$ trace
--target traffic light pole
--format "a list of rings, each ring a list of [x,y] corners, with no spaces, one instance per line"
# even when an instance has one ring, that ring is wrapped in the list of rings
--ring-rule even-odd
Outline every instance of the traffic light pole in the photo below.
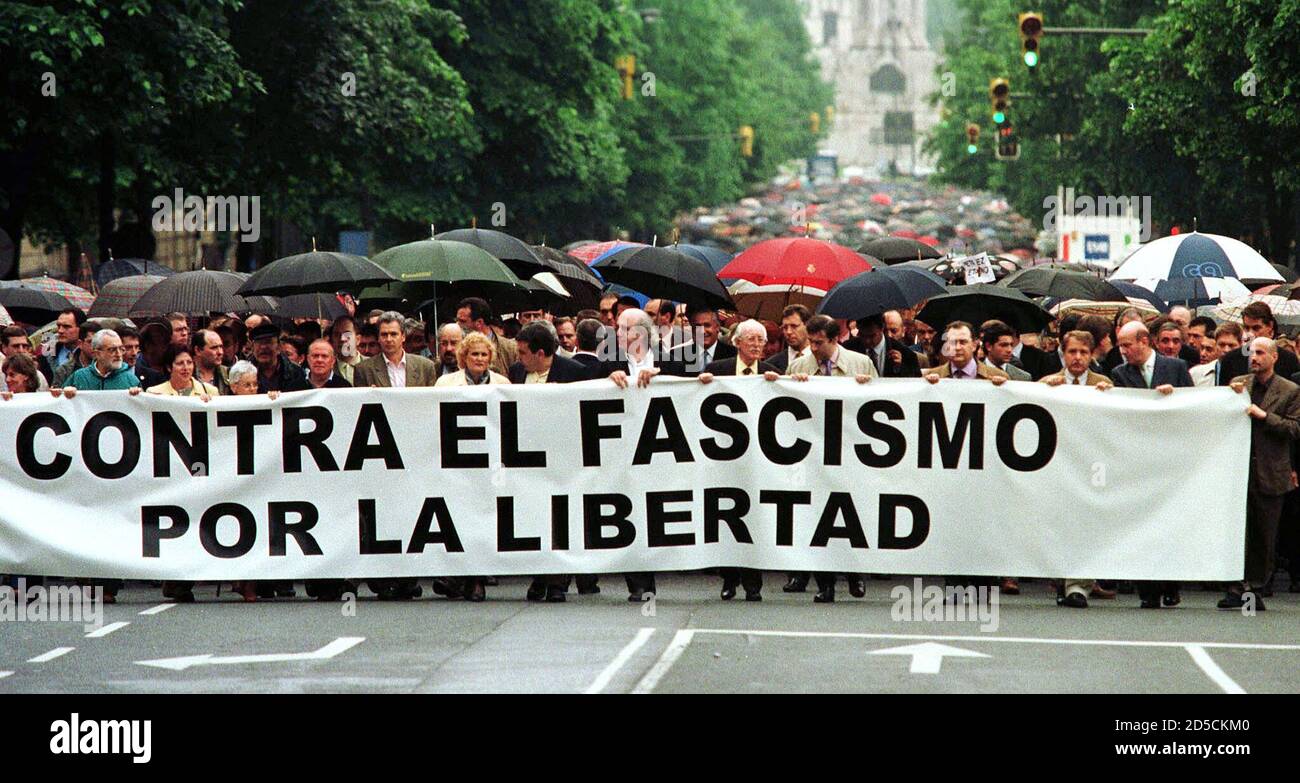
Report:
[[[1154,31],[1150,29],[1106,28],[1072,27],[1043,27],[1042,32],[1047,35],[1090,35],[1113,36],[1146,36]]]

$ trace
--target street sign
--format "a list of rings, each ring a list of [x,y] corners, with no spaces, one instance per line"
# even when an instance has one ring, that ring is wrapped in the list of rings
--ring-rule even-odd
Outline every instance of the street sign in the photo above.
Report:
[[[1086,261],[1105,260],[1110,260],[1110,236],[1107,234],[1089,234],[1084,236],[1084,255]]]

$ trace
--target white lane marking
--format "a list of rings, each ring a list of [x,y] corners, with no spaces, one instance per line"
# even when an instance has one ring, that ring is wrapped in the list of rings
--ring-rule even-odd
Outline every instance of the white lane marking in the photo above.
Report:
[[[645,627],[640,629],[632,641],[625,646],[588,687],[585,691],[586,695],[599,693],[606,687],[617,673],[649,639],[656,632],[655,628]]]
[[[139,612],[138,614],[142,616],[149,616],[159,614],[172,608],[177,605],[173,603],[164,603]]]
[[[30,659],[26,662],[33,663],[44,663],[53,660],[73,651],[76,647],[59,647]]]
[[[120,621],[108,624],[96,630],[86,634],[84,638],[102,638],[120,629],[129,625],[130,623],[126,621]]]
[[[986,654],[932,642],[924,642],[919,644],[894,647],[870,651],[871,655],[911,656],[910,672],[916,674],[940,674],[944,657],[989,658]]]
[[[664,675],[668,672],[690,643],[697,630],[691,629],[684,629],[678,631],[662,655],[640,681],[636,685],[631,692],[635,694],[646,694],[652,692]]]
[[[0,680],[10,676],[15,673],[12,671],[0,671]]]
[[[215,656],[211,654],[203,654],[163,659],[136,661],[136,664],[180,671],[196,666],[231,664],[325,660],[334,657],[364,641],[365,637],[341,637],[317,650],[303,653],[273,654],[262,654],[235,656]]]
[[[1239,643],[1231,642],[1109,640],[1019,637],[976,636],[831,632],[793,631],[696,628],[691,631],[700,634],[742,635],[805,638],[834,638],[900,640],[932,640],[952,642],[974,642],[1032,644],[1186,648],[1190,646],[1219,649],[1235,649],[1300,651],[1300,644]]]
[[[1245,690],[1227,675],[1210,656],[1203,646],[1197,645],[1187,645],[1185,648],[1193,660],[1208,677],[1226,693],[1231,694],[1246,694]]]

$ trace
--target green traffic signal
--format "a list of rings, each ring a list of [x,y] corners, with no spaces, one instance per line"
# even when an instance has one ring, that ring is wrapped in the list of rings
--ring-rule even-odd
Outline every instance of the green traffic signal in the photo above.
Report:
[[[968,144],[967,149],[968,154],[972,155],[977,154],[978,150],[977,145],[973,144]]]
[[[998,111],[993,114],[993,119],[996,124],[1001,124],[1006,121],[1006,117],[1004,112]]]
[[[1037,52],[1031,50],[1024,53],[1024,61],[1027,66],[1033,68],[1039,63],[1039,56]]]

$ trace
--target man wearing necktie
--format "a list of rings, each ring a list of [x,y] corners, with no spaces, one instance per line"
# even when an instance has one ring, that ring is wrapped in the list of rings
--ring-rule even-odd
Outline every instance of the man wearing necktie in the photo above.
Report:
[[[693,341],[696,347],[696,356],[686,364],[690,375],[695,376],[709,364],[715,361],[733,358],[736,354],[736,348],[719,341],[720,325],[716,311],[705,309],[690,309],[688,315],[693,333]]]
[[[733,331],[732,342],[738,354],[733,358],[720,359],[708,364],[697,378],[703,384],[711,383],[714,377],[763,377],[772,382],[780,376],[777,368],[762,358],[767,338],[766,328],[758,320],[750,319],[738,324]],[[729,567],[719,569],[723,580],[720,598],[724,601],[734,599],[738,585],[743,585],[747,601],[761,601],[762,571],[755,569]]]
[[[806,325],[811,352],[790,363],[787,374],[796,381],[808,381],[810,376],[839,377],[853,377],[860,383],[868,382],[877,375],[874,365],[867,356],[844,347],[837,342],[842,328],[839,322],[825,315],[816,315]],[[836,574],[828,572],[820,572],[815,574],[818,590],[813,601],[820,603],[834,602]],[[804,592],[810,575],[796,572],[789,575],[789,582],[782,589],[786,592]],[[850,595],[859,598],[865,596],[865,580],[861,574],[846,574]]]
[[[942,379],[973,379],[988,380],[998,387],[1008,380],[1008,374],[1000,370],[975,360],[974,330],[970,323],[955,320],[946,327],[944,340],[945,344],[944,352],[950,360],[923,376],[931,384],[937,383]]]
[[[1125,388],[1153,389],[1163,395],[1170,395],[1176,387],[1192,387],[1193,383],[1186,364],[1180,359],[1163,356],[1153,349],[1148,328],[1140,321],[1132,321],[1123,325],[1118,332],[1118,346],[1125,361],[1113,369],[1112,379],[1115,386]],[[1177,606],[1181,600],[1178,582],[1148,581],[1135,583],[1139,593],[1142,608],[1154,609]]]
[[[1062,348],[1065,358],[1065,366],[1061,371],[1044,377],[1040,382],[1053,387],[1064,385],[1090,386],[1104,392],[1114,385],[1104,375],[1091,371],[1090,364],[1094,349],[1094,341],[1091,333],[1079,330],[1066,333],[1062,338]],[[1089,595],[1094,594],[1108,598],[1114,598],[1114,591],[1099,591],[1093,579],[1065,578],[1057,595],[1057,605],[1071,608],[1087,608]]]
[[[884,316],[878,315],[857,319],[858,337],[845,342],[844,346],[867,356],[871,359],[879,378],[906,377],[919,378],[921,374],[919,358],[915,352],[908,351],[902,343],[887,335]]]

